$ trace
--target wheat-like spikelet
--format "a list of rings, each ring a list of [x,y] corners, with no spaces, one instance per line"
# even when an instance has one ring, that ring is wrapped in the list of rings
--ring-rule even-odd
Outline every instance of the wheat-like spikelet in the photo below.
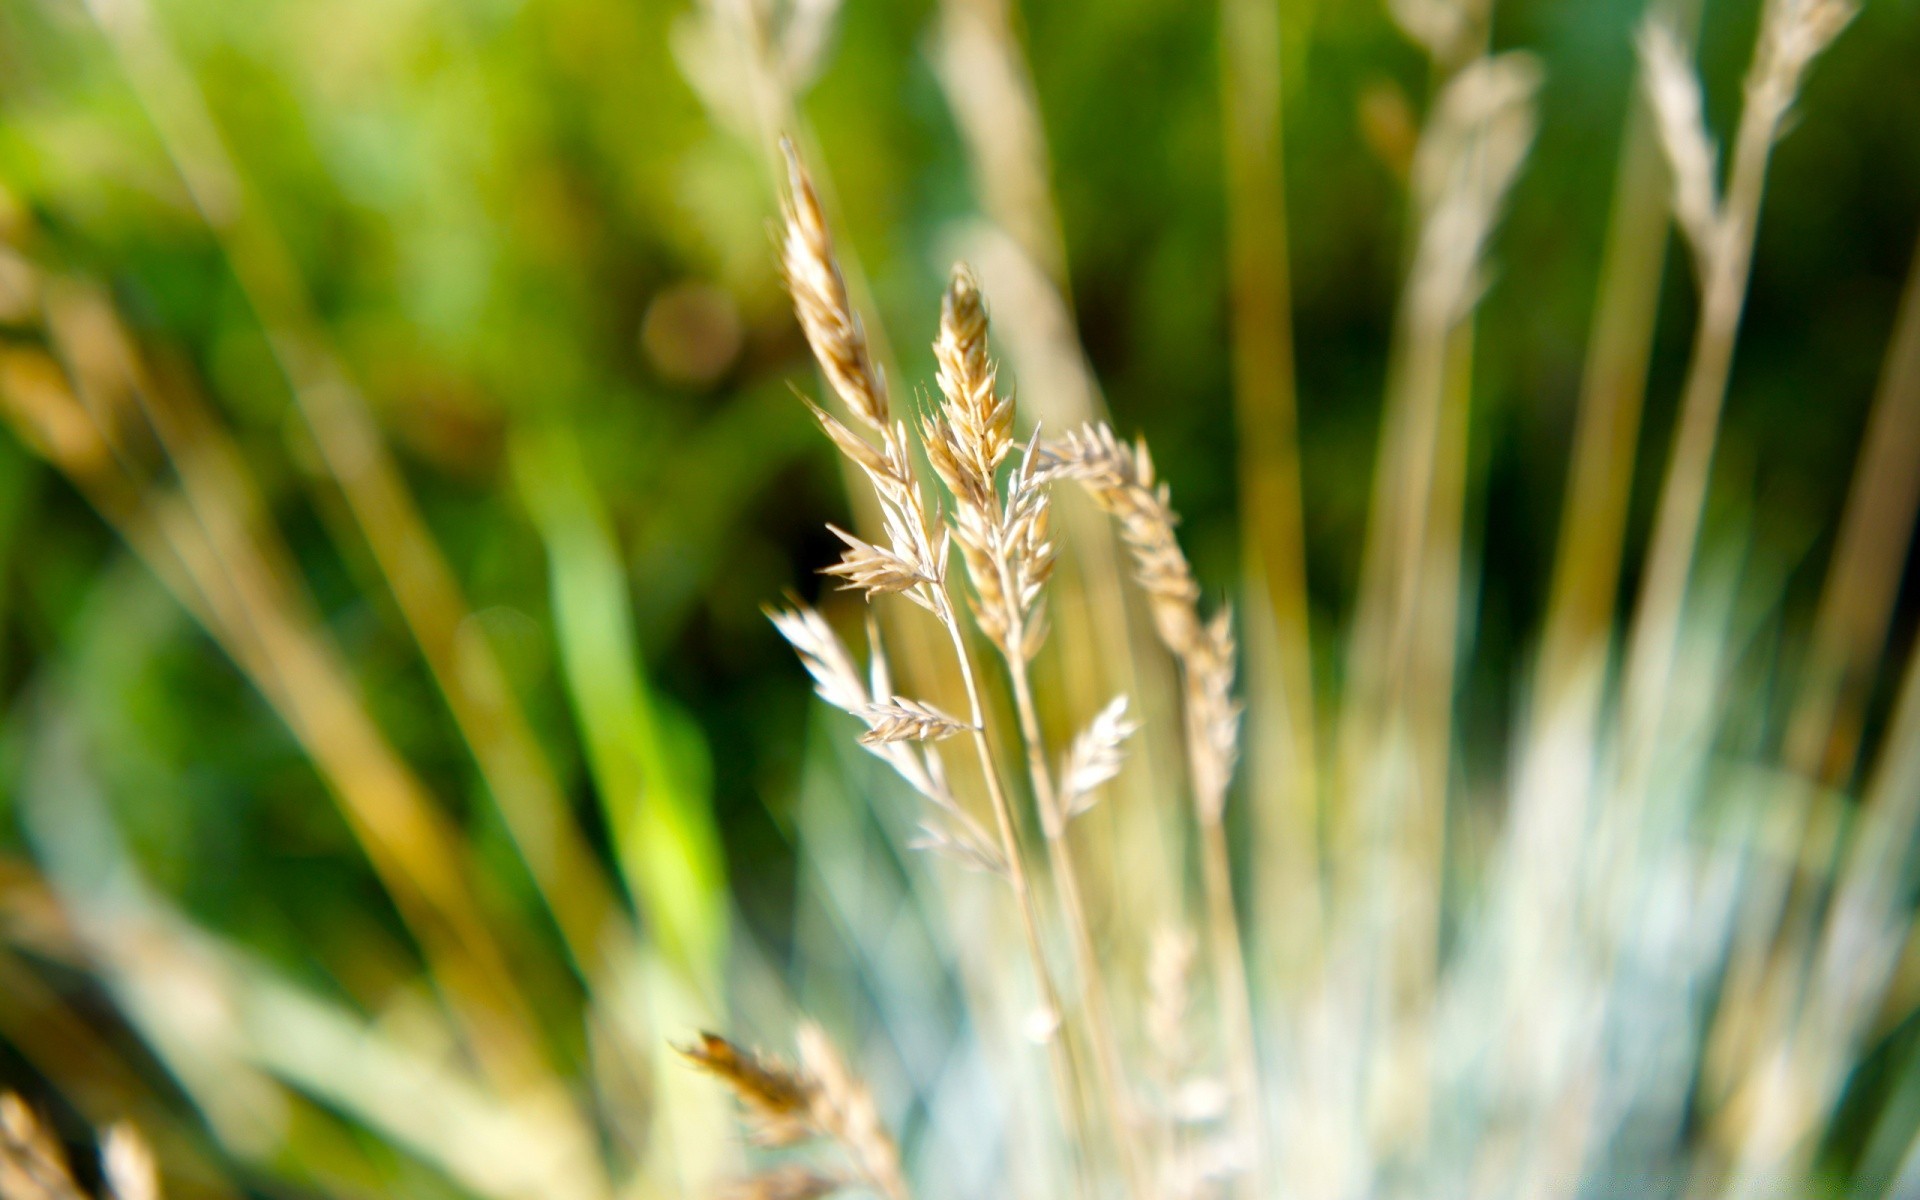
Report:
[[[906,1200],[909,1190],[901,1173],[897,1146],[884,1125],[867,1087],[847,1066],[839,1052],[820,1025],[808,1021],[800,1026],[796,1036],[801,1062],[813,1085],[813,1114],[818,1127],[846,1152],[863,1181],[889,1200]]]
[[[1406,285],[1405,305],[1414,317],[1442,328],[1464,317],[1483,291],[1482,271],[1486,243],[1497,223],[1503,203],[1528,153],[1536,126],[1531,101],[1542,77],[1538,64],[1527,54],[1510,52],[1495,58],[1478,58],[1459,71],[1440,94],[1417,147],[1411,175],[1414,202],[1419,210],[1419,235]]]
[[[1005,624],[1002,648],[1028,646],[1029,629],[1024,625],[1052,560],[1045,534],[1045,498],[1025,494],[1039,485],[1031,473],[1031,453],[1012,481],[1021,494],[1002,506],[990,473],[1005,455],[1008,414],[999,411],[984,342],[984,308],[966,273],[957,274],[944,318],[942,383],[954,389],[945,412],[925,425],[930,452],[956,492],[956,514],[935,538],[907,447],[904,423],[887,424],[883,391],[847,297],[822,214],[800,159],[786,142],[790,189],[786,210],[785,266],[796,312],[822,369],[859,419],[881,438],[877,449],[815,408],[815,415],[838,448],[866,474],[880,503],[889,543],[885,549],[840,532],[848,548],[835,572],[873,596],[902,592],[935,616],[947,637],[970,710],[964,722],[930,720],[931,710],[893,707],[878,714],[863,710],[873,745],[888,745],[957,725],[969,731],[993,818],[997,860],[1018,912],[1045,1028],[1058,1026],[1061,1006],[1029,881],[1020,822],[1001,780],[1002,768],[985,730],[985,703],[945,570],[951,541],[965,530],[968,566],[990,582],[975,595],[994,597],[992,610]],[[1084,1147],[1081,1092],[1072,1051],[1064,1039],[1049,1034],[1044,1040],[1055,1094],[1070,1145]],[[987,858],[964,840],[965,822],[949,822],[920,844],[980,863]],[[875,685],[869,704],[892,703],[892,690]],[[937,758],[923,760],[937,771]]]
[[[876,432],[885,433],[891,425],[884,375],[871,358],[858,315],[853,311],[819,199],[790,142],[781,142],[788,169],[788,196],[785,209],[785,234],[782,246],[782,265],[797,315],[815,356],[833,388],[857,419]]]
[[[1763,19],[1754,73],[1748,79],[1749,96],[1758,93],[1763,96],[1776,125],[1796,99],[1808,68],[1845,28],[1860,10],[1856,0],[1768,0]]]
[[[726,1083],[748,1112],[754,1140],[769,1146],[788,1146],[822,1134],[813,1111],[815,1086],[811,1080],[787,1064],[745,1049],[717,1034],[702,1032],[697,1043],[679,1048],[680,1053],[692,1063]]]
[[[944,403],[921,421],[922,439],[931,465],[954,499],[950,525],[974,591],[974,612],[980,629],[1001,652],[1032,659],[1046,632],[1037,606],[1053,566],[1053,548],[1048,536],[1050,503],[1047,490],[1034,473],[1032,446],[1006,481],[1004,497],[996,474],[1012,448],[1013,404],[996,393],[996,371],[988,354],[986,308],[970,269],[956,264],[943,300],[939,335],[933,347],[940,367],[937,380]]]
[[[1672,210],[1696,257],[1696,270],[1703,271],[1707,256],[1712,250],[1721,215],[1717,179],[1717,151],[1705,127],[1699,79],[1690,67],[1677,35],[1663,22],[1649,20],[1642,28],[1638,43],[1644,87],[1672,178]]]
[[[1227,608],[1204,622],[1199,614],[1199,587],[1174,532],[1177,522],[1167,485],[1156,481],[1151,457],[1143,440],[1126,448],[1106,425],[1094,425],[1072,432],[1045,450],[1047,476],[1076,479],[1117,522],[1134,560],[1136,580],[1148,597],[1157,632],[1180,665],[1188,763],[1194,813],[1201,836],[1201,859],[1211,963],[1235,1099],[1235,1130],[1214,1165],[1234,1173],[1250,1165],[1246,1185],[1257,1192],[1264,1174],[1264,1143],[1261,1093],[1244,945],[1233,901],[1229,850],[1224,826],[1225,803],[1237,757],[1241,707],[1233,695],[1236,649]]]
[[[1059,772],[1058,794],[1064,817],[1069,820],[1090,810],[1098,802],[1101,786],[1118,776],[1123,764],[1125,743],[1140,727],[1128,715],[1128,698],[1121,694],[1100,712],[1075,739]]]
[[[822,572],[845,579],[847,587],[860,590],[869,598],[879,595],[905,593],[917,603],[928,605],[922,585],[938,582],[937,577],[929,573],[925,564],[917,563],[889,548],[876,546],[836,526],[829,525],[829,530],[847,545],[841,561]]]
[[[1203,823],[1217,823],[1221,818],[1238,754],[1241,707],[1233,694],[1237,656],[1230,609],[1223,608],[1203,624],[1191,649],[1182,658],[1188,681],[1187,698],[1192,735],[1198,747],[1193,754],[1196,798]]]
[[[868,705],[863,714],[869,725],[868,731],[860,736],[861,744],[871,745],[905,741],[928,741],[941,740],[971,730],[972,726],[931,706],[900,695]]]
[[[936,812],[923,822],[921,845],[975,868],[1004,873],[1007,865],[992,836],[955,801],[936,750],[899,741],[861,739],[861,744],[892,767]],[[770,621],[795,650],[814,679],[819,696],[833,707],[865,721],[877,697],[891,696],[891,682],[884,653],[876,633],[870,630],[872,660],[870,678],[863,678],[847,650],[822,616],[809,606],[798,604],[787,610],[767,610]]]
[[[887,1200],[906,1200],[909,1193],[900,1169],[898,1150],[864,1084],[851,1071],[822,1029],[811,1022],[801,1025],[797,1037],[801,1065],[797,1068],[745,1049],[714,1033],[701,1033],[699,1043],[679,1049],[688,1060],[727,1084],[748,1111],[752,1136],[763,1145],[783,1148],[816,1139],[829,1141],[846,1157],[855,1178]],[[791,1163],[753,1176],[733,1188],[734,1195],[772,1200],[797,1200],[830,1194],[847,1185],[842,1176]]]
[[[1134,562],[1134,578],[1149,598],[1157,632],[1174,654],[1183,656],[1198,637],[1200,624],[1197,609],[1200,590],[1174,532],[1178,520],[1171,507],[1169,488],[1156,480],[1151,454],[1143,440],[1130,447],[1121,443],[1109,426],[1099,424],[1072,431],[1042,449],[1043,472],[1049,477],[1066,477],[1080,482],[1099,505],[1116,519]]]
[[[996,393],[996,368],[988,353],[988,311],[971,269],[956,263],[943,298],[939,333],[933,347],[938,365],[937,383],[947,403],[942,414],[953,432],[955,477],[964,474],[963,490],[991,491],[993,480],[1012,443],[1013,403]]]
[[[10,1092],[0,1097],[0,1195],[9,1200],[87,1200],[86,1195],[74,1181],[60,1143],[17,1094]]]

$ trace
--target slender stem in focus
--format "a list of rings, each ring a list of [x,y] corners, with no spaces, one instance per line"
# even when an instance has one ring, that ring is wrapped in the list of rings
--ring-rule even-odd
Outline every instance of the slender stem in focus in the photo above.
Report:
[[[1010,887],[1013,892],[1035,974],[1036,985],[1051,1028],[1048,1033],[1049,1062],[1061,1112],[1078,1165],[1078,1183],[1083,1194],[1091,1195],[1087,1167],[1084,1107],[1069,1044],[1058,1024],[1064,1019],[1058,992],[1044,954],[1037,909],[1034,904],[1015,815],[1003,788],[985,728],[985,714],[969,652],[944,583],[928,587],[936,603],[935,614],[949,634],[969,704],[972,739],[990,799]]]
[[[1024,620],[1016,620],[1007,639],[1006,661],[1031,780],[1047,847],[1049,865],[1069,935],[1081,988],[1081,1008],[1092,1053],[1096,1082],[1130,1193],[1139,1200],[1147,1197],[1147,1181],[1133,1133],[1132,1105],[1104,981],[1096,955],[1073,855],[1067,839],[1067,814],[1062,811],[1048,766],[1024,653],[1025,635]]]

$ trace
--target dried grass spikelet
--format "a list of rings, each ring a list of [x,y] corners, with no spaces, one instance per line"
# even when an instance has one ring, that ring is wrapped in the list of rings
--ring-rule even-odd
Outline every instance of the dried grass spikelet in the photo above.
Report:
[[[1672,211],[1693,251],[1697,267],[1701,272],[1714,244],[1720,219],[1720,203],[1717,190],[1717,151],[1705,128],[1700,82],[1672,28],[1663,22],[1650,19],[1642,27],[1637,41],[1644,89],[1655,118],[1661,143],[1672,179]]]
[[[62,1146],[19,1095],[10,1092],[0,1097],[0,1195],[9,1200],[85,1200],[84,1194],[73,1180]]]
[[[974,591],[974,613],[981,630],[1003,654],[1032,658],[1045,634],[1038,604],[1055,559],[1049,533],[1050,496],[1034,471],[1031,446],[1007,481],[1003,497],[996,475],[1012,448],[1013,404],[996,392],[996,370],[988,355],[988,319],[985,304],[971,270],[956,263],[943,301],[940,331],[934,344],[942,405],[922,420],[922,439],[931,465],[955,500],[950,525]]]
[[[1045,448],[1045,476],[1075,478],[1117,522],[1134,561],[1134,577],[1148,596],[1157,632],[1179,661],[1184,679],[1189,731],[1189,755],[1196,800],[1202,819],[1218,819],[1237,757],[1240,707],[1232,696],[1236,650],[1227,611],[1203,622],[1198,612],[1199,587],[1175,534],[1177,520],[1166,484],[1156,482],[1153,464],[1144,440],[1128,447],[1104,424],[1084,426]]]
[[[1062,765],[1058,787],[1060,807],[1069,820],[1091,809],[1098,800],[1099,789],[1118,775],[1123,764],[1125,743],[1140,726],[1128,716],[1128,696],[1121,694],[1100,711],[1074,741]]]
[[[944,584],[948,545],[945,535],[936,543],[929,533],[931,522],[913,470],[904,423],[890,421],[884,378],[869,353],[858,315],[853,311],[816,193],[790,142],[782,141],[789,172],[789,192],[784,204],[783,269],[797,317],[824,375],[858,423],[879,437],[876,445],[818,406],[808,402],[809,409],[837,448],[867,476],[879,500],[887,539],[883,547],[834,528],[847,547],[840,562],[827,570],[868,595],[901,594],[932,611],[938,607],[934,590]]]
[[[935,750],[901,741],[862,740],[861,744],[890,765],[936,811],[922,822],[922,833],[914,846],[941,854],[970,868],[1003,874],[1007,866],[991,835],[955,801]],[[769,609],[767,616],[794,649],[815,682],[817,694],[830,705],[865,721],[877,698],[893,696],[887,661],[877,636],[870,632],[871,662],[869,674],[864,678],[847,650],[819,612],[798,602],[787,610]]]
[[[1000,551],[1005,563],[1008,592],[1005,602],[1007,614],[1018,614],[1022,634],[1020,646],[1001,648],[1031,661],[1045,639],[1047,627],[1042,593],[1055,564],[1055,549],[1050,533],[1051,494],[1036,469],[1037,442],[1030,443],[1019,464],[1008,479],[999,537]]]
[[[996,394],[996,369],[988,355],[988,317],[984,301],[970,268],[956,263],[943,299],[939,333],[933,347],[938,365],[937,383],[946,401],[943,415],[954,431],[953,447],[971,480],[991,491],[993,478],[1012,445],[1013,403]]]
[[[1769,0],[1763,18],[1754,71],[1747,84],[1749,103],[1757,97],[1775,107],[1774,121],[1783,116],[1798,92],[1807,69],[1859,12],[1856,0]]]
[[[846,587],[861,590],[870,599],[876,595],[905,593],[920,603],[926,603],[919,594],[920,585],[937,582],[922,566],[892,549],[871,544],[837,526],[829,525],[828,529],[846,545],[840,562],[822,569],[822,573],[842,578]]]
[[[784,208],[785,232],[781,247],[783,270],[803,331],[830,384],[859,421],[883,435],[889,428],[889,407],[884,377],[871,358],[858,315],[853,311],[819,199],[790,141],[783,139],[780,146],[787,162],[789,191]]]
[[[755,1140],[767,1146],[789,1146],[819,1135],[819,1130],[812,1115],[814,1085],[804,1075],[778,1060],[747,1050],[717,1034],[702,1031],[696,1044],[679,1048],[679,1052],[691,1062],[728,1085],[750,1114],[750,1132]]]
[[[1043,448],[1043,474],[1048,478],[1063,477],[1080,481],[1099,506],[1116,519],[1134,562],[1134,577],[1148,596],[1157,631],[1167,646],[1183,658],[1199,634],[1200,623],[1197,611],[1200,590],[1174,533],[1177,519],[1171,507],[1169,488],[1157,482],[1151,457],[1144,440],[1126,447],[1106,424],[1090,424]]]
[[[795,1035],[802,1065],[813,1085],[813,1112],[817,1127],[846,1153],[864,1182],[890,1200],[905,1200],[909,1192],[900,1168],[898,1149],[882,1121],[867,1087],[853,1074],[823,1029],[811,1021],[802,1023]]]
[[[932,589],[944,583],[947,546],[945,535],[937,545],[928,537],[929,517],[910,462],[904,423],[897,423],[881,431],[881,441],[877,447],[811,401],[806,401],[808,409],[839,450],[866,475],[880,504],[887,545],[879,547],[832,525],[828,528],[846,544],[841,561],[824,572],[845,579],[845,586],[863,591],[869,599],[878,594],[900,594],[931,610],[936,606]]]
[[[830,1141],[844,1154],[857,1181],[889,1200],[907,1200],[908,1190],[900,1168],[898,1151],[865,1085],[851,1072],[820,1026],[806,1021],[796,1033],[801,1065],[796,1068],[746,1050],[718,1035],[702,1032],[699,1043],[679,1050],[690,1061],[726,1083],[752,1114],[752,1136],[766,1146],[789,1146],[815,1139]],[[736,1186],[733,1195],[790,1200],[829,1194],[847,1183],[841,1177],[805,1166],[762,1173]]]
[[[1204,624],[1194,645],[1183,658],[1187,682],[1188,717],[1192,727],[1194,786],[1203,821],[1219,821],[1238,756],[1238,738],[1242,708],[1233,695],[1237,652],[1230,609],[1223,608]]]
[[[1637,37],[1643,84],[1655,117],[1664,154],[1673,180],[1672,214],[1688,240],[1702,279],[1717,254],[1729,222],[1717,189],[1717,152],[1705,125],[1700,80],[1675,32],[1662,21],[1649,17]],[[1775,138],[1798,93],[1808,67],[1854,17],[1858,6],[1850,0],[1770,0],[1764,11],[1756,54],[1745,85],[1747,110],[1742,116],[1742,126],[1764,131],[1767,139]]]
[[[926,741],[939,740],[972,730],[972,726],[930,705],[901,696],[895,696],[890,699],[870,704],[862,714],[868,722],[869,730],[858,738],[864,746],[903,741]]]
[[[1472,307],[1482,290],[1482,255],[1509,190],[1531,146],[1536,126],[1532,98],[1540,83],[1541,69],[1531,56],[1514,52],[1472,61],[1449,82],[1436,101],[1416,151],[1412,175],[1415,202],[1420,215],[1418,239],[1407,286],[1410,309],[1417,318],[1439,325],[1451,324]]]

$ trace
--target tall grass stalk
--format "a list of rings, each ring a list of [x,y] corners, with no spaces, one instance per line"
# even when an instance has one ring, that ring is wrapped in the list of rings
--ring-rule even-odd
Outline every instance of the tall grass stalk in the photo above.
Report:
[[[1247,598],[1243,604],[1250,727],[1248,763],[1250,794],[1268,799],[1254,819],[1267,894],[1260,899],[1262,909],[1296,912],[1269,948],[1284,961],[1316,952],[1320,924],[1319,777],[1299,449],[1284,172],[1284,114],[1279,5],[1258,0],[1223,0],[1220,6],[1220,83],[1229,230],[1230,314]]]

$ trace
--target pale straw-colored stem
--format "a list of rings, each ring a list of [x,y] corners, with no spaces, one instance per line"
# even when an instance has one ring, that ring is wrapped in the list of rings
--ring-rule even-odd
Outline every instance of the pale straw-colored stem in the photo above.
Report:
[[[1633,98],[1622,147],[1577,412],[1574,439],[1534,691],[1533,721],[1536,729],[1559,710],[1577,711],[1585,724],[1598,704],[1607,637],[1613,621],[1635,459],[1666,251],[1669,210],[1665,168],[1651,113],[1644,99]],[[1697,23],[1699,0],[1668,0],[1655,6],[1676,35]]]
[[[1292,914],[1269,938],[1283,966],[1313,949],[1319,933],[1318,773],[1300,469],[1283,153],[1280,7],[1271,0],[1221,0],[1220,76],[1228,231],[1231,340],[1246,582],[1243,633],[1249,726],[1247,769],[1263,869],[1258,880],[1267,910]]]
[[[1036,989],[1049,1026],[1046,1036],[1049,1063],[1063,1124],[1075,1157],[1078,1188],[1085,1195],[1092,1196],[1087,1157],[1086,1123],[1077,1070],[1061,1024],[1064,1018],[1057,987],[1045,955],[1039,915],[1032,893],[1016,817],[1000,779],[999,770],[985,728],[985,713],[971,658],[952,602],[944,583],[930,588],[936,603],[935,614],[948,632],[967,698],[972,729],[970,736],[989,798],[1006,868],[1006,879],[1013,894],[1034,972]]]
[[[1228,1081],[1233,1094],[1237,1134],[1250,1159],[1244,1191],[1256,1197],[1266,1196],[1267,1149],[1257,1042],[1252,1014],[1245,948],[1232,889],[1230,848],[1217,804],[1213,816],[1202,813],[1197,821],[1210,960],[1226,1049]],[[1189,739],[1197,742],[1200,736],[1190,720]]]
[[[1096,1084],[1130,1196],[1142,1200],[1149,1196],[1147,1179],[1136,1139],[1133,1106],[1104,980],[1090,930],[1077,867],[1067,835],[1068,816],[1061,809],[1047,761],[1025,657],[1021,651],[1025,641],[1024,621],[1016,621],[1006,641],[1010,650],[1005,654],[1017,716],[1025,747],[1031,782],[1047,846],[1049,865],[1075,961],[1080,988],[1081,1014],[1092,1055]]]
[[[1785,104],[1775,82],[1762,78],[1750,84],[1738,131],[1727,195],[1711,247],[1703,249],[1703,292],[1672,454],[1664,479],[1630,643],[1624,684],[1626,777],[1631,785],[1643,777],[1665,710],[1664,700],[1672,681],[1687,583],[1701,528],[1719,424],[1746,294],[1767,166]]]

